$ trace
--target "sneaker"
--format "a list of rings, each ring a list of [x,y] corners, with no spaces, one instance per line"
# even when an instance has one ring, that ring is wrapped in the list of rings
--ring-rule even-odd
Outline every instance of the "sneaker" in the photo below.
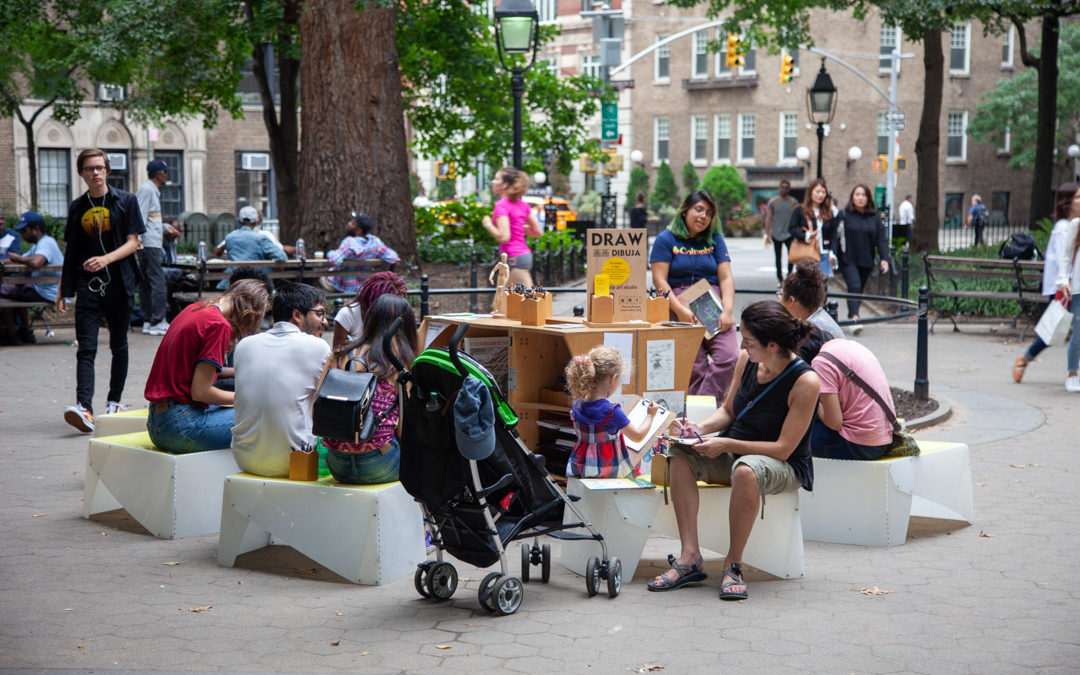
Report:
[[[1080,393],[1080,376],[1076,375],[1068,376],[1065,382],[1065,388],[1067,392],[1072,393]]]
[[[78,403],[65,409],[64,418],[66,422],[80,431],[88,433],[93,432],[94,428],[94,418],[92,413],[82,405]]]
[[[856,324],[851,327],[851,332],[853,336],[859,336],[863,333],[864,329],[863,325],[859,324]]]
[[[121,412],[127,411],[129,407],[124,404],[118,402],[112,401],[107,402],[107,414],[115,414]]]
[[[156,336],[161,336],[165,335],[167,331],[168,325],[164,320],[162,323],[156,324],[151,325],[148,330],[144,331],[149,335]]]
[[[141,332],[147,335],[151,334],[152,324],[146,321],[144,321],[142,325]]]

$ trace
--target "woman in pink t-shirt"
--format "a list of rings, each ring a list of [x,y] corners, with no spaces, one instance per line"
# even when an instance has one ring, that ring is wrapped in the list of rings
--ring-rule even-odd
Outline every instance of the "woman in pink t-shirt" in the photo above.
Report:
[[[505,253],[508,257],[507,262],[510,268],[509,283],[533,287],[531,272],[533,265],[533,255],[526,242],[525,236],[541,237],[543,229],[530,207],[522,198],[528,188],[529,178],[525,172],[513,167],[503,167],[496,174],[492,182],[492,190],[498,198],[491,217],[484,216],[483,225],[499,243],[499,254]]]
[[[885,403],[895,415],[895,411],[888,382],[881,366],[871,350],[855,340],[831,339],[815,326],[800,348],[800,356],[810,363],[820,379],[820,401],[817,418],[811,428],[811,452],[814,457],[856,460],[873,460],[884,456],[892,443],[892,430],[890,422],[881,406],[861,387],[845,375],[848,368],[855,372]],[[845,364],[842,368],[824,354],[828,354]]]

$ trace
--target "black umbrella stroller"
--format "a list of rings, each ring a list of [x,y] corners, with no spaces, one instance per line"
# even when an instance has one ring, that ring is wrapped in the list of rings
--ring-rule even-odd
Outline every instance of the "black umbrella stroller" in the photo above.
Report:
[[[609,596],[616,597],[621,589],[622,567],[618,558],[608,559],[606,543],[544,469],[544,457],[532,453],[521,440],[515,428],[517,417],[488,371],[479,363],[456,349],[469,327],[465,322],[456,329],[448,348],[424,349],[407,372],[398,362],[403,394],[400,479],[405,489],[419,502],[437,552],[436,559],[419,564],[414,578],[416,590],[424,597],[442,601],[450,598],[457,589],[458,573],[452,564],[443,560],[443,552],[483,569],[499,562],[500,570],[485,575],[478,591],[480,605],[503,616],[516,612],[523,600],[523,581],[529,581],[531,566],[540,565],[542,582],[549,580],[551,561],[550,545],[538,546],[538,536],[547,534],[562,540],[598,541],[604,558],[593,557],[587,564],[586,581],[588,596],[596,595],[605,579]],[[455,401],[465,385],[475,390],[477,383],[465,381],[469,377],[480,381],[489,393],[494,415],[494,450],[484,459],[466,459],[458,448],[455,425]],[[521,544],[521,578],[510,576],[505,547],[510,541],[533,538],[532,544]],[[573,515],[573,522],[562,523],[564,505]],[[411,391],[405,396],[405,382],[411,382]]]

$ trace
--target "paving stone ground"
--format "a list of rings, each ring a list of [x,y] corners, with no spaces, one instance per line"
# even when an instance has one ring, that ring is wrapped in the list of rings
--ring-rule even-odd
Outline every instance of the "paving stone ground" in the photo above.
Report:
[[[907,543],[890,549],[806,542],[806,575],[785,581],[751,570],[748,601],[735,604],[718,601],[721,556],[710,556],[706,584],[667,593],[647,593],[645,586],[678,542],[650,538],[642,565],[617,599],[586,598],[584,582],[556,562],[549,585],[527,584],[525,601],[516,616],[497,618],[479,609],[475,593],[484,572],[460,563],[461,587],[454,599],[438,605],[418,598],[410,577],[379,587],[356,587],[285,546],[244,554],[232,570],[216,565],[217,535],[172,541],[153,538],[121,511],[85,520],[81,516],[87,438],[62,423],[62,410],[73,401],[75,355],[69,330],[38,345],[0,350],[0,639],[0,668],[39,671],[470,672],[624,673],[659,665],[671,673],[755,672],[1076,673],[1080,668],[1080,609],[1076,581],[1080,567],[1080,422],[1080,397],[1064,392],[1064,348],[1052,348],[1030,367],[1023,385],[1012,383],[1008,369],[1022,346],[1004,336],[942,330],[930,337],[931,394],[951,403],[953,417],[917,436],[969,442],[975,487],[975,521],[971,526],[914,518]],[[879,355],[893,384],[910,388],[914,375],[915,324],[869,326],[861,339]],[[158,339],[132,333],[131,371],[124,400],[138,405]],[[98,356],[98,407],[102,407],[109,355],[105,349]],[[885,595],[865,595],[860,588],[890,590]]]

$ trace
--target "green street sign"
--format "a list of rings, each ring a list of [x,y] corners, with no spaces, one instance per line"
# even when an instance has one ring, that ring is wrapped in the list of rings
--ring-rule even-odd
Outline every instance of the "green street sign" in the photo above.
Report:
[[[616,103],[602,103],[602,134],[601,139],[607,141],[618,140],[618,111]]]

